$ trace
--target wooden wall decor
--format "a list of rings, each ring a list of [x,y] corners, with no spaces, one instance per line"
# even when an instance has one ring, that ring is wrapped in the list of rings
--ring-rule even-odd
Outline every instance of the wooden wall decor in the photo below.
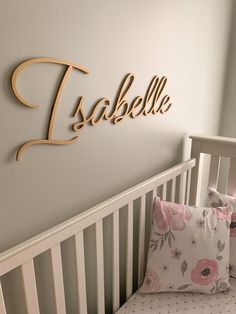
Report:
[[[141,115],[147,116],[151,114],[155,115],[159,113],[164,115],[171,107],[170,97],[163,93],[167,80],[165,76],[160,77],[156,76],[153,77],[148,87],[144,96],[137,96],[130,102],[126,101],[126,96],[132,85],[134,80],[134,75],[130,73],[125,76],[112,103],[107,97],[103,97],[97,100],[92,106],[90,113],[86,115],[84,108],[84,97],[80,96],[73,115],[76,120],[72,126],[73,131],[77,133],[88,124],[94,126],[102,122],[102,120],[108,120],[115,124],[120,123],[126,117],[136,118]],[[53,133],[57,111],[62,93],[66,83],[73,69],[81,71],[83,73],[89,74],[89,70],[80,65],[52,58],[34,58],[20,64],[14,71],[12,75],[11,84],[14,95],[20,102],[22,104],[32,109],[39,107],[39,105],[30,103],[30,102],[21,96],[17,88],[17,78],[24,69],[33,64],[42,63],[46,63],[61,64],[66,69],[58,86],[56,95],[52,105],[52,109],[48,121],[48,127],[46,139],[35,139],[28,141],[21,145],[16,154],[16,160],[19,161],[23,152],[32,145],[41,144],[66,145],[73,143],[78,140],[78,135],[66,140],[58,139],[54,138]]]

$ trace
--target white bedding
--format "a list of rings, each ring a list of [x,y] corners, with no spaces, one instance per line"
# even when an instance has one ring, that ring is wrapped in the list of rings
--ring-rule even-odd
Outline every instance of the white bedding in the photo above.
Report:
[[[182,314],[182,313],[193,314],[227,314],[229,313],[236,314],[236,279],[230,278],[231,290],[227,293],[210,294],[190,293],[175,293],[143,294],[136,293],[130,297],[130,299],[115,313],[120,314],[129,314],[133,313],[140,314],[173,314],[177,313]]]

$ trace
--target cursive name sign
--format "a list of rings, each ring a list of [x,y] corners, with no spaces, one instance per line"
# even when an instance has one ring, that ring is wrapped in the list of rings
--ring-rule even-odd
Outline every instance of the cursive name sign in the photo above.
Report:
[[[148,115],[165,114],[171,107],[170,97],[163,93],[167,80],[165,76],[162,77],[154,76],[149,85],[144,96],[137,96],[130,102],[126,101],[126,96],[132,85],[134,80],[134,75],[129,73],[122,81],[113,102],[109,99],[105,97],[98,99],[92,106],[90,113],[86,115],[84,108],[85,104],[84,97],[80,96],[75,108],[73,116],[75,121],[71,127],[76,134],[88,124],[93,126],[99,124],[104,120],[108,120],[115,124],[120,123],[126,117],[136,118],[141,115],[147,116]],[[22,63],[14,70],[11,83],[13,92],[17,99],[24,105],[30,108],[37,108],[38,105],[31,103],[22,97],[18,91],[16,85],[17,78],[21,71],[30,65],[38,63],[50,63],[59,64],[65,67],[65,71],[59,84],[58,85],[56,95],[52,105],[52,109],[48,119],[47,135],[45,139],[33,139],[21,145],[16,154],[16,160],[20,160],[23,151],[33,145],[40,144],[64,145],[73,143],[79,139],[78,135],[66,140],[56,139],[53,133],[56,119],[56,115],[60,100],[61,95],[67,81],[73,69],[88,74],[89,70],[80,65],[63,61],[53,58],[35,58]]]

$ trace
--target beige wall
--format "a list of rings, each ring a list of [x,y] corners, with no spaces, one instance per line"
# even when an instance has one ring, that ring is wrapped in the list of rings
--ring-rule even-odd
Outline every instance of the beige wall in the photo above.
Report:
[[[128,1],[88,0],[64,1],[2,0],[0,14],[1,49],[0,68],[0,123],[1,127],[0,138],[0,185],[1,213],[0,224],[0,250],[3,250],[70,217],[181,160],[183,140],[186,135],[197,132],[201,133],[216,134],[219,126],[220,104],[224,74],[230,17],[231,1],[223,0],[172,0]],[[13,97],[9,83],[12,69],[23,60],[40,56],[54,57],[78,63],[90,69],[91,75],[82,75],[75,71],[67,85],[59,109],[56,130],[56,138],[67,138],[73,134],[69,128],[73,121],[70,117],[77,99],[81,94],[85,96],[87,111],[95,100],[103,96],[113,99],[119,84],[124,75],[130,72],[135,74],[135,81],[129,95],[130,99],[138,95],[143,95],[151,78],[155,75],[166,75],[168,79],[166,90],[171,97],[173,105],[169,112],[162,116],[151,116],[134,119],[127,118],[117,126],[105,122],[95,127],[86,127],[80,134],[80,140],[74,144],[66,146],[35,146],[26,151],[21,162],[15,162],[15,153],[19,145],[30,139],[45,137],[47,119],[56,81],[62,69],[55,65],[37,65],[29,69],[18,82],[21,90],[25,97],[42,105],[39,109],[31,110],[21,105]]]
[[[232,16],[232,21],[230,33],[230,42],[228,52],[225,84],[223,97],[222,104],[221,121],[220,126],[220,135],[232,137],[236,137],[236,125],[235,121],[236,113],[236,102],[235,98],[236,94],[235,90],[236,82],[236,0],[233,1]]]

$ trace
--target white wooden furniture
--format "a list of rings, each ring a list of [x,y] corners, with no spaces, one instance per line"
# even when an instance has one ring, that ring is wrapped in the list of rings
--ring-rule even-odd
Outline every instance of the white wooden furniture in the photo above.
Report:
[[[98,314],[115,312],[124,300],[130,297],[143,280],[149,232],[150,216],[152,205],[152,199],[157,195],[169,200],[189,204],[195,204],[199,198],[199,190],[201,157],[202,153],[211,154],[211,160],[209,180],[212,186],[217,186],[220,161],[223,155],[230,159],[229,174],[226,186],[229,194],[233,194],[236,188],[236,139],[218,137],[200,136],[192,136],[192,158],[173,167],[129,189],[41,234],[30,239],[0,254],[0,314],[12,313],[14,302],[18,303],[19,314],[27,312],[31,314],[47,313],[46,307],[41,298],[42,283],[38,284],[39,278],[35,265],[37,260],[40,256],[47,255],[49,264],[46,268],[51,270],[48,279],[53,288],[53,309],[50,313],[77,313],[84,314],[88,313],[88,308],[93,308],[93,312]],[[87,280],[86,270],[88,261],[85,255],[85,237],[86,229],[94,227],[94,237],[96,276],[94,280],[97,298],[88,301],[90,292],[86,290]],[[70,273],[71,269],[66,267],[67,263],[63,262],[66,258],[62,252],[62,247],[68,238],[73,251],[73,260],[76,272]],[[112,257],[108,267],[109,259],[106,263],[104,229],[104,220],[110,218],[110,228],[109,245]],[[13,300],[8,290],[12,290],[7,280],[17,277],[17,284],[23,287],[23,293],[19,288],[19,302],[18,297]],[[106,296],[105,281],[104,277],[112,277],[112,307],[104,305],[109,302]],[[67,273],[76,281],[75,291],[66,291],[64,283]],[[71,294],[75,295],[75,301],[73,305],[68,305],[67,296]],[[121,254],[121,250],[125,245],[125,267]],[[121,210],[125,216],[125,230],[122,222],[121,226]],[[121,278],[121,270],[125,274],[125,278]],[[93,307],[90,307],[90,302],[94,302]],[[21,305],[24,310],[20,310]]]

